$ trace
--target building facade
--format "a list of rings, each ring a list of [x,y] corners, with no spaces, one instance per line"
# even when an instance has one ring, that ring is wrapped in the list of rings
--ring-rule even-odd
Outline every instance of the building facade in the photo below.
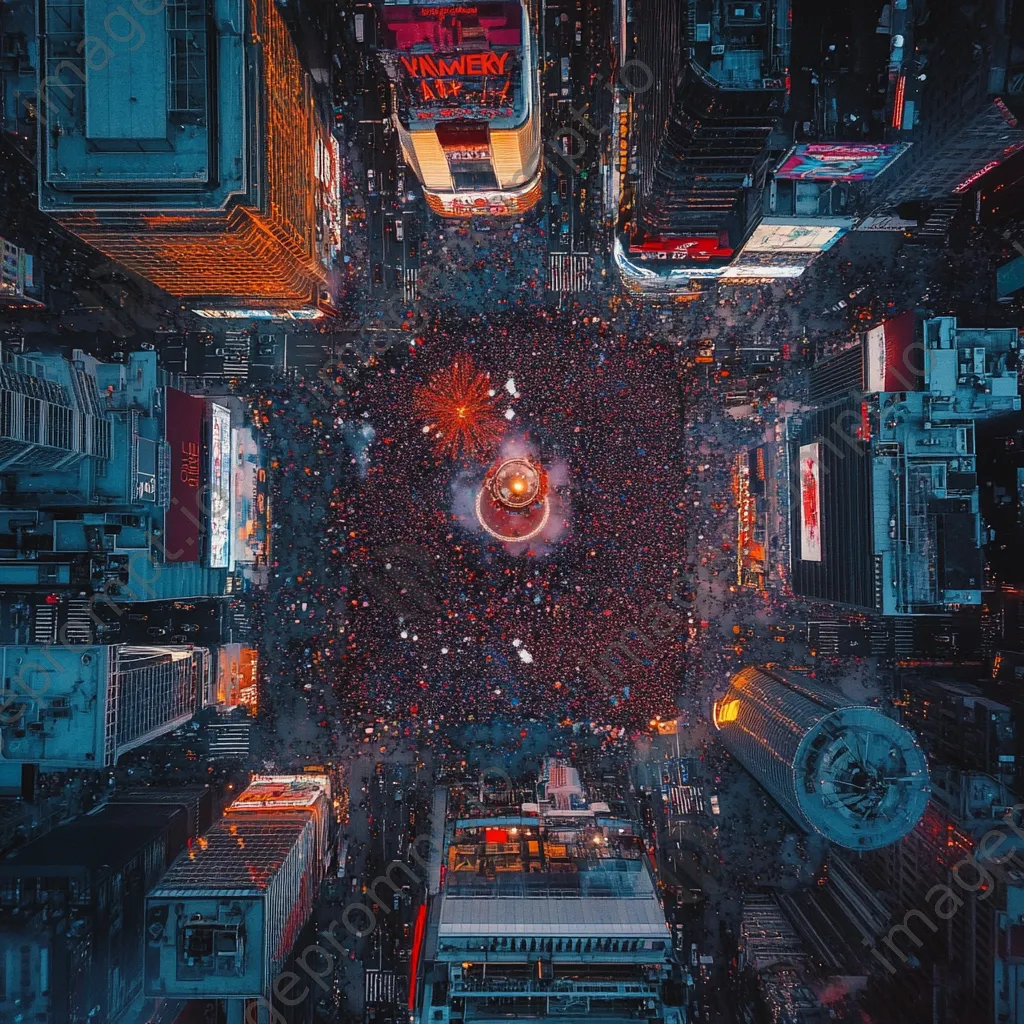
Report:
[[[536,30],[532,4],[524,0],[503,0],[461,7],[433,2],[417,4],[384,3],[379,6],[380,44],[378,52],[391,81],[394,123],[405,160],[421,182],[428,207],[441,216],[516,216],[530,210],[542,194],[541,121]]]
[[[923,813],[928,797],[927,760],[910,732],[872,706],[854,704],[835,691],[805,686],[764,669],[747,666],[732,677],[726,694],[714,704],[714,723],[725,746],[757,780],[796,823],[808,832],[821,834],[836,845],[866,851],[891,844],[909,831]]]
[[[125,16],[112,0],[77,0],[73,3],[43,3],[39,13],[43,53],[40,62],[38,156],[40,208],[86,242],[173,295],[208,305],[312,309],[330,301],[329,270],[338,231],[336,202],[328,195],[321,203],[318,176],[337,179],[338,148],[316,113],[308,82],[282,18],[271,0],[215,0],[212,11],[192,0],[138,9],[114,35],[103,26]]]
[[[900,843],[871,857],[871,868],[893,899],[898,920],[910,908],[922,913],[901,918],[910,929],[894,927],[876,945],[875,961],[889,964],[885,971],[912,991],[915,985],[928,993],[929,1017],[947,1024],[966,1019],[994,1024],[1020,1020],[1024,1013],[1019,994],[1024,976],[1020,914],[1024,906],[1024,824],[1013,807],[1019,803],[1013,793],[988,775],[944,767],[933,772],[931,799],[919,823]],[[952,914],[936,914],[936,887],[949,887],[959,901]],[[936,976],[943,982],[937,992],[933,980]],[[978,864],[977,874],[971,874],[970,864]]]
[[[625,284],[644,290],[676,289],[693,278],[718,277],[748,237],[763,213],[763,197],[773,159],[769,140],[786,107],[790,33],[788,0],[751,4],[729,4],[715,0],[672,3],[665,0],[648,0],[634,6],[633,19],[638,29],[631,61],[647,71],[643,85],[632,91],[632,124],[628,144],[632,172],[624,192],[616,243],[616,261]]]
[[[1018,343],[1016,329],[962,329],[951,316],[918,323],[912,311],[867,332],[855,346],[823,361],[811,374],[816,407],[787,421],[791,587],[802,597],[893,615],[938,614],[963,605],[980,605],[982,592],[982,533],[976,459],[976,426],[980,420],[1021,409],[1017,383]]]
[[[39,277],[37,264],[33,257],[22,247],[10,240],[0,237],[0,307],[29,307],[42,305],[42,283]]]
[[[1018,742],[1013,712],[1009,706],[987,696],[980,686],[935,678],[916,673],[905,673],[902,680],[901,719],[915,734],[932,760],[962,770],[988,774],[1001,783],[1011,787],[1015,784],[1017,771],[1016,758]]]
[[[465,1022],[512,1018],[595,1017],[618,1024],[643,1020],[681,1024],[686,1018],[679,993],[685,989],[646,850],[629,822],[611,817],[607,804],[587,803],[576,773],[563,763],[547,763],[537,800],[449,821],[443,854],[444,885],[418,927],[413,950],[414,999],[420,1024]]]
[[[153,790],[161,799],[156,802],[109,803],[25,845],[0,865],[0,976],[3,980],[0,1022],[10,1024],[31,1019],[42,1024],[81,1024],[98,1019],[111,1024],[134,1021],[143,1004],[144,900],[148,888],[156,883],[176,855],[194,834],[187,808],[175,800],[175,794]]]
[[[90,645],[72,646],[58,644],[45,646],[1,646],[0,654],[4,675],[4,718],[0,730],[0,764],[38,764],[50,769],[109,768],[116,764],[121,755],[187,723],[197,711],[199,695],[205,688],[210,670],[209,650],[201,647],[179,647]]]
[[[147,896],[146,990],[153,997],[177,999],[268,1000],[273,984],[310,914],[331,857],[331,785],[328,777],[311,774],[299,776],[257,776],[190,851],[178,858],[161,881]]]

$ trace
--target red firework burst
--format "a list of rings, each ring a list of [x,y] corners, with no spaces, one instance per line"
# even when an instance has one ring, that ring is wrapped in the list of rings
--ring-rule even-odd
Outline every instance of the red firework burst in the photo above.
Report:
[[[415,388],[413,398],[414,412],[424,423],[424,432],[432,435],[439,453],[456,457],[484,452],[496,445],[502,434],[504,425],[497,415],[488,376],[477,370],[471,356],[462,356],[450,366],[433,374],[426,384]]]

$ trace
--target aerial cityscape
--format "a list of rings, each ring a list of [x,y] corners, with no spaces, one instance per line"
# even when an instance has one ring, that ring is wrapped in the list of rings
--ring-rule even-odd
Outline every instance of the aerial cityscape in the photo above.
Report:
[[[851,1024],[1024,1024],[1024,3],[1000,0],[131,0],[0,0],[0,1024]]]

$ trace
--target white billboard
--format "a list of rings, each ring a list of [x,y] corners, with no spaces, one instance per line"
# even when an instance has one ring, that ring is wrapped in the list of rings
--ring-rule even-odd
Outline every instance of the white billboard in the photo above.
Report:
[[[846,230],[846,225],[832,223],[820,224],[810,224],[761,222],[743,247],[743,252],[780,251],[811,252],[822,252],[831,247]]]
[[[211,568],[228,568],[230,564],[232,472],[232,438],[230,410],[214,403],[211,408],[210,465],[210,559],[209,564]]]
[[[820,479],[819,467],[820,461],[820,444],[816,442],[799,447],[800,496],[801,552],[801,559],[806,561],[821,562]]]
[[[880,392],[885,389],[886,352],[885,337],[885,326],[882,324],[867,331],[865,341],[866,381],[868,393]]]

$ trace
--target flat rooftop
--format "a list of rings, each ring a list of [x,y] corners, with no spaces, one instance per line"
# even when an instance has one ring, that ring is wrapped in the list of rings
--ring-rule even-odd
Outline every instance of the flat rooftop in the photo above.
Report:
[[[444,895],[438,926],[438,938],[486,936],[551,936],[580,938],[617,936],[641,939],[665,939],[668,929],[660,903],[653,891],[644,898],[535,898],[499,897],[489,898],[461,897],[450,891]]]
[[[43,0],[41,7],[42,38],[41,75],[50,85],[45,96],[51,127],[58,123],[63,130],[44,132],[39,165],[39,204],[44,213],[83,210],[219,210],[250,189],[248,151],[254,105],[249,96],[255,83],[251,76],[243,0],[212,0],[212,12],[199,0],[172,0],[147,14],[138,8],[129,18],[116,0]],[[102,40],[104,60],[86,58],[93,50],[87,40]]]
[[[285,821],[251,821],[243,816],[221,819],[185,853],[177,859],[160,882],[148,895],[153,899],[166,898],[201,897],[229,891],[234,893],[256,895],[263,893],[298,841],[309,820],[304,818]]]

